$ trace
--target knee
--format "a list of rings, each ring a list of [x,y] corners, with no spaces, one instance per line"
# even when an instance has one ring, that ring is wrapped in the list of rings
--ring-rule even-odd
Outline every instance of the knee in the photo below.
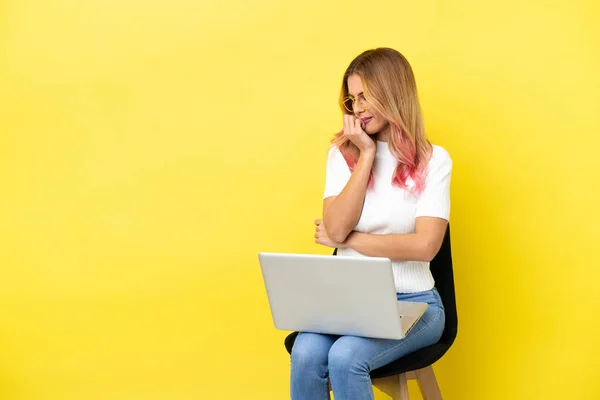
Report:
[[[327,354],[328,348],[324,348],[319,342],[319,337],[312,337],[312,334],[306,334],[302,333],[297,339],[292,349],[291,356],[291,361],[293,368],[302,370],[315,368],[326,365],[327,361]]]
[[[328,356],[328,362],[330,374],[334,375],[339,374],[349,374],[347,373],[361,374],[368,373],[368,366],[357,357],[356,350],[352,346],[344,345],[342,341],[340,344],[336,343],[330,350]]]

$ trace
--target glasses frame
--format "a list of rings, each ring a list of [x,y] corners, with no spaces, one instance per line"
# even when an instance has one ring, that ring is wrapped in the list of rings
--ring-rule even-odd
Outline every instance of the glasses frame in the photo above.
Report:
[[[358,101],[362,110],[365,111],[369,109],[370,105],[367,100],[362,93],[357,98],[355,98],[352,96],[348,95],[343,98],[343,105],[346,110],[350,113],[355,113],[355,104],[358,99]],[[351,108],[350,110],[347,103],[351,102]]]

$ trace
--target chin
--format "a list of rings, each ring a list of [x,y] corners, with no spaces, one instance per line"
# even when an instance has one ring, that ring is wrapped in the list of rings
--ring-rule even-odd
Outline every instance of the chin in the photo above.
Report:
[[[369,135],[373,135],[378,133],[378,130],[373,127],[369,126],[368,125],[364,131]]]
[[[373,135],[377,134],[380,130],[375,127],[366,127],[368,128],[364,131],[369,135]]]

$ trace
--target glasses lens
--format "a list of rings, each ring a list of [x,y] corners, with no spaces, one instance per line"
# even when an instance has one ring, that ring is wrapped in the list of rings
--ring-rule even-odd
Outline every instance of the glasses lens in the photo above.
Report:
[[[354,112],[353,111],[353,101],[350,97],[346,97],[344,100],[344,103],[343,103],[346,110],[350,113]]]
[[[360,106],[363,110],[367,110],[369,108],[369,104],[366,99],[363,95],[360,95],[358,99]]]

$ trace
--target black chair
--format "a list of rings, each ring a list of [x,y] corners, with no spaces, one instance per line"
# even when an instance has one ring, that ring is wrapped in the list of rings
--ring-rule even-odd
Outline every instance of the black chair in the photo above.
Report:
[[[441,248],[429,265],[445,309],[446,318],[444,331],[439,341],[432,345],[419,350],[375,370],[370,373],[374,385],[395,399],[408,400],[408,392],[407,379],[417,379],[424,400],[433,400],[442,399],[440,391],[431,365],[440,359],[448,350],[456,338],[458,323],[455,296],[449,225],[448,226]],[[290,354],[298,332],[293,332],[285,338],[285,347]],[[338,253],[336,248],[334,255]]]

